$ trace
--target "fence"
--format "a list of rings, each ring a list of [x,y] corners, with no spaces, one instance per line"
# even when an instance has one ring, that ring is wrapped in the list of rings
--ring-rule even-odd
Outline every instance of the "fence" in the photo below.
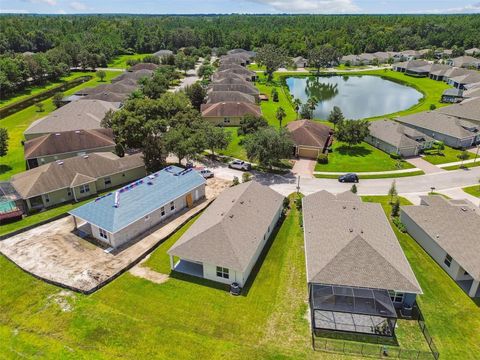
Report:
[[[419,307],[415,303],[412,313],[412,321],[417,321],[420,329],[431,351],[408,349],[404,349],[397,346],[385,344],[379,344],[379,339],[374,337],[370,338],[378,343],[364,342],[360,342],[363,340],[353,341],[324,337],[318,337],[312,331],[312,345],[314,350],[321,351],[339,353],[349,355],[358,355],[366,357],[384,358],[422,360],[438,360],[440,355],[432,337],[425,323],[424,317]]]
[[[42,101],[53,96],[55,93],[67,90],[91,79],[93,76],[82,76],[77,78],[54,87],[54,88],[45,91],[38,94],[4,107],[0,109],[0,120],[10,115],[26,108],[40,101]]]

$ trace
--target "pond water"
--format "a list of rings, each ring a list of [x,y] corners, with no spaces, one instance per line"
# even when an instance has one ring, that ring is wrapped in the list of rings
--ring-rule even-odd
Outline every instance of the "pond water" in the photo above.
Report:
[[[336,76],[306,77],[288,77],[286,82],[293,97],[301,100],[303,105],[313,95],[319,100],[313,113],[315,118],[326,119],[334,106],[340,107],[346,119],[357,119],[373,117],[388,114],[407,109],[416,104],[424,95],[411,87],[387,80],[377,76],[366,75],[360,76]]]

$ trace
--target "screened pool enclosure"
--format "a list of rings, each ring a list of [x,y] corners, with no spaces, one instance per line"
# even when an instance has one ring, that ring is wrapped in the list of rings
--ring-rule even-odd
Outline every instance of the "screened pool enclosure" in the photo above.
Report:
[[[381,336],[393,336],[397,317],[396,311],[387,290],[316,284],[310,284],[310,308],[312,312],[312,324],[313,330],[327,330],[348,332],[369,334]]]

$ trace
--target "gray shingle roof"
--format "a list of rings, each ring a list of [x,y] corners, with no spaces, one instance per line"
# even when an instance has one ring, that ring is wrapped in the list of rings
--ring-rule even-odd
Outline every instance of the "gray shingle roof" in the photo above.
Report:
[[[449,201],[440,196],[421,197],[423,205],[415,206],[402,206],[400,209],[428,234],[430,238],[449,254],[475,279],[480,280],[480,210],[471,203]]]
[[[303,200],[303,217],[305,240],[305,246],[308,282],[336,285],[366,287],[370,288],[394,290],[405,292],[421,293],[421,289],[390,225],[380,204],[354,201],[339,197],[334,198],[326,190],[306,196]]]
[[[255,99],[253,96],[237,91],[213,91],[208,94],[207,104],[214,103],[225,102],[229,101],[230,102],[245,102],[255,104]]]
[[[47,134],[25,142],[24,147],[24,155],[25,159],[37,158],[38,157],[73,152],[98,149],[115,146],[115,142],[113,140],[113,131],[110,129],[97,129],[93,130],[82,130]]]
[[[315,147],[322,149],[327,145],[327,141],[331,139],[331,134],[333,134],[333,130],[328,126],[315,121],[307,120],[299,120],[288,123],[286,126],[292,139],[296,145],[310,146]]]
[[[52,162],[24,172],[12,176],[11,182],[15,189],[24,199],[58,190],[70,187],[76,176],[80,174],[83,178],[87,177],[95,179],[129,170],[135,168],[144,167],[143,154],[137,154],[120,158],[112,153],[103,152],[105,153],[90,153],[88,157],[80,156],[70,158],[57,162]]]
[[[45,117],[33,122],[24,133],[29,135],[60,132],[67,131],[79,130],[96,129],[100,128],[100,123],[109,110],[115,110],[119,107],[113,103],[99,100],[83,100],[69,103],[54,111]]]
[[[263,237],[276,214],[282,206],[284,197],[271,189],[254,181],[250,181],[230,188],[221,193],[217,198],[204,212],[200,217],[168,251],[168,254],[177,256],[181,258],[225,267],[243,272],[246,270],[258,248],[263,241]]]
[[[259,94],[259,90],[252,85],[248,83],[244,84],[219,84],[215,83],[210,86],[210,91],[237,91],[251,95],[256,96],[260,95]]]
[[[470,121],[460,119],[455,117],[444,114],[441,110],[437,111],[428,111],[397,118],[395,120],[408,126],[410,125],[451,136],[458,139],[472,138],[475,134],[465,128],[466,127],[479,127]]]
[[[455,104],[450,106],[444,107],[436,111],[444,114],[461,118],[478,122],[480,121],[480,96],[475,98],[467,99],[458,104]]]
[[[426,141],[433,141],[433,139],[414,129],[405,126],[393,121],[387,119],[371,122],[369,126],[371,136],[381,140],[398,148],[416,146],[420,145],[420,142],[416,141],[417,138],[422,138]]]

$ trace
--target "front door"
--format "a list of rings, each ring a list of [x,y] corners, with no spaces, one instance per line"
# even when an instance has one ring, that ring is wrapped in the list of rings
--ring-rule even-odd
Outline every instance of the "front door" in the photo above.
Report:
[[[192,196],[191,193],[189,193],[186,195],[186,199],[187,207],[190,208],[191,208],[193,204]]]

